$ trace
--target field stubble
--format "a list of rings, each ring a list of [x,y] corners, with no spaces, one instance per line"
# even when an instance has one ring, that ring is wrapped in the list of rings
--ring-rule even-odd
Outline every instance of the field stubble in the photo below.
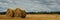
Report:
[[[22,18],[14,17],[10,18],[12,17],[8,17],[5,15],[0,15],[0,20],[60,20],[60,15],[56,14],[27,14],[26,18]]]

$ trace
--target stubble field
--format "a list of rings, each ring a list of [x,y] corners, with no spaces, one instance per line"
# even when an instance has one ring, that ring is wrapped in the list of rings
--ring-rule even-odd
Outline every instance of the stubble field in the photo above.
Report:
[[[27,14],[26,18],[22,18],[14,17],[8,17],[5,15],[0,15],[0,20],[60,20],[60,15],[56,14]]]

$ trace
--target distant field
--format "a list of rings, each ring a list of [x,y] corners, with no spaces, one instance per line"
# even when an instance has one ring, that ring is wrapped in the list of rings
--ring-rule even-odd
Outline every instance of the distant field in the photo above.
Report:
[[[54,14],[27,14],[26,18],[20,18],[16,17],[14,18],[8,17],[4,15],[0,15],[0,20],[60,20],[60,15]]]

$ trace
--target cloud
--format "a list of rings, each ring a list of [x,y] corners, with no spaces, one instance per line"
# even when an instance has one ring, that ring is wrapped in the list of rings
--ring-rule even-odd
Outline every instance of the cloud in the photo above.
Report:
[[[52,12],[59,11],[60,11],[60,10],[59,6],[60,8],[59,4],[60,6],[60,1],[59,0],[55,1],[57,0],[0,0],[0,5],[1,3],[0,7],[6,7],[15,9],[16,8],[20,8],[27,11],[28,12],[39,12],[44,11],[49,12],[54,11]]]

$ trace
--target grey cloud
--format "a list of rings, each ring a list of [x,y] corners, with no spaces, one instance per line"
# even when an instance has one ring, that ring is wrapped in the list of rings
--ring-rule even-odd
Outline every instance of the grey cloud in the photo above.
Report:
[[[54,11],[60,11],[60,10],[59,6],[60,8],[59,4],[60,6],[60,1],[58,0],[13,0],[13,2],[5,1],[4,0],[0,2],[6,3],[9,4],[7,6],[12,8],[16,8],[17,7],[25,9],[27,12],[33,12],[31,11],[35,12],[38,11],[36,12],[40,11],[38,12],[45,11],[49,12]],[[7,3],[7,2],[8,2],[9,3]]]

